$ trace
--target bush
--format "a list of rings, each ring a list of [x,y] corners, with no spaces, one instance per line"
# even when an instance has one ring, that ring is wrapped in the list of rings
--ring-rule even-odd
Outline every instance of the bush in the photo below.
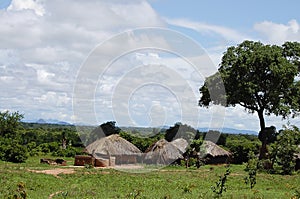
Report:
[[[270,156],[271,157],[271,161],[273,164],[277,164],[279,168],[278,172],[284,175],[291,175],[295,168],[295,159],[294,155],[297,151],[299,143],[300,137],[300,133],[299,129],[295,127],[289,128],[285,127],[285,129],[280,131],[278,136],[277,137],[277,141],[271,146],[272,148]]]
[[[58,143],[56,142],[49,142],[51,143],[46,143],[40,144],[37,148],[38,151],[43,153],[45,154],[58,151],[60,147]]]
[[[250,151],[254,152],[256,155],[259,151],[260,142],[256,142],[245,139],[241,139],[239,140],[227,140],[226,145],[226,146],[230,151],[233,155],[233,163],[238,164],[246,163],[249,160],[248,155]]]
[[[248,157],[249,159],[245,169],[246,172],[248,172],[248,176],[244,178],[245,182],[246,185],[250,184],[250,189],[251,189],[255,186],[256,182],[256,176],[258,168],[257,167],[258,163],[258,159],[253,152],[250,152],[248,155]]]
[[[28,158],[27,149],[26,147],[11,139],[7,139],[2,138],[0,142],[0,159],[4,161],[7,161],[17,163],[26,162],[24,161]]]
[[[53,156],[60,157],[74,157],[75,155],[79,155],[83,154],[83,152],[82,148],[77,148],[69,146],[70,147],[68,147],[65,149],[61,149],[61,148],[58,150],[52,153]]]

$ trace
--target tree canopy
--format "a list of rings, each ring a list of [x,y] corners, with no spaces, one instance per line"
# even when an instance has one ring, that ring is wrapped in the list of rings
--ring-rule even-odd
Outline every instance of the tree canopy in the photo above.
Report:
[[[199,133],[197,130],[190,126],[186,124],[183,124],[179,122],[177,123],[175,123],[174,126],[173,126],[166,130],[165,137],[165,139],[169,142],[170,142],[178,138],[182,138],[188,141],[188,142],[192,140],[190,139],[195,139],[199,138]]]
[[[296,78],[299,72],[300,64],[300,44],[296,42],[286,42],[283,46],[271,45],[265,45],[260,42],[249,41],[245,41],[235,47],[229,47],[223,56],[218,73],[211,76],[206,79],[204,84],[200,89],[201,97],[199,103],[200,106],[208,106],[212,104],[220,104],[226,106],[234,106],[239,105],[243,107],[250,113],[258,112],[261,130],[265,128],[264,114],[268,115],[272,114],[284,116],[284,118],[295,112],[299,111],[299,96],[300,84]],[[222,95],[218,97],[227,99],[225,100],[216,100],[212,101],[211,94],[217,95],[219,86],[223,82],[226,92],[225,96]]]
[[[19,126],[20,122],[23,117],[23,115],[18,112],[12,112],[6,111],[4,112],[0,112],[0,136],[4,137],[5,136],[14,137],[15,135],[16,128]]]
[[[105,136],[108,136],[114,134],[119,134],[121,130],[120,128],[116,126],[116,122],[114,121],[109,121],[107,122],[102,124],[95,128],[90,134],[88,141],[88,143],[90,143]]]
[[[300,85],[299,78],[297,79],[300,69],[300,43],[294,42],[287,42],[281,46],[275,45],[265,45],[260,42],[249,41],[246,41],[236,46],[229,47],[223,56],[217,73],[209,77],[205,80],[204,84],[200,89],[201,97],[199,101],[199,106],[208,106],[212,104],[217,104],[227,106],[234,106],[239,105],[243,107],[250,113],[257,113],[260,121],[260,133],[264,133],[266,126],[264,116],[272,114],[285,118],[291,115],[294,116],[299,112],[300,92]],[[220,84],[225,86],[226,94],[222,93]]]

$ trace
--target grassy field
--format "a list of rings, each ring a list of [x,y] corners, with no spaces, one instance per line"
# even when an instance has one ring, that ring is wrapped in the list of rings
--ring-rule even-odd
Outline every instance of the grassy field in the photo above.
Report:
[[[56,198],[79,198],[77,199],[106,198],[173,198],[213,198],[213,193],[211,189],[219,179],[219,176],[224,174],[227,169],[223,166],[212,166],[208,165],[197,169],[193,168],[187,169],[180,167],[167,167],[160,170],[147,173],[132,173],[124,172],[112,169],[101,169],[75,168],[75,173],[71,174],[60,174],[57,176],[47,174],[31,172],[34,170],[39,171],[60,168],[73,168],[45,165],[39,163],[39,157],[28,159],[26,163],[16,164],[4,162],[0,162],[0,198],[7,198],[19,192],[17,184],[21,183],[25,185],[25,190],[27,194],[27,198],[39,199]],[[227,189],[222,198],[276,198],[280,199],[285,198],[296,198],[297,190],[300,190],[300,173],[290,176],[272,175],[263,173],[259,173],[257,177],[257,185],[251,190],[244,182],[244,177],[248,174],[243,170],[245,166],[239,165],[230,165],[231,172],[227,181]],[[68,162],[69,166],[73,164],[73,159],[69,157]]]

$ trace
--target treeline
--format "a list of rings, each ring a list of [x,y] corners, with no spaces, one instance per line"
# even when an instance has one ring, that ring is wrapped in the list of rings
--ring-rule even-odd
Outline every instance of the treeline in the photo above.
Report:
[[[136,146],[143,152],[144,152],[154,143],[163,138],[169,141],[179,138],[183,138],[190,143],[187,153],[194,154],[198,152],[203,141],[209,137],[219,137],[217,144],[231,152],[231,163],[238,164],[249,162],[249,154],[255,154],[258,158],[262,143],[267,145],[268,152],[266,157],[261,160],[263,167],[272,170],[279,168],[285,174],[291,174],[295,165],[295,153],[299,152],[300,138],[300,130],[296,127],[286,128],[277,132],[273,127],[266,133],[266,137],[258,137],[254,135],[240,134],[225,134],[217,131],[201,132],[186,124],[177,123],[167,129],[154,130],[145,134],[145,132],[139,132],[134,129],[130,131],[121,130],[113,120],[102,124],[97,127],[85,126],[77,127],[70,125],[47,124],[25,123],[20,122],[23,116],[17,112],[13,113],[3,112],[0,115],[0,159],[5,161],[18,162],[24,162],[30,156],[43,155],[50,154],[54,156],[67,157],[73,157],[77,154],[84,154],[84,147],[96,140],[104,136],[108,136],[112,134],[118,134]]]
[[[45,124],[31,123],[24,123],[20,122],[24,115],[17,113],[2,112],[0,116],[0,159],[5,161],[18,162],[24,162],[30,156],[50,154],[54,156],[69,157],[84,153],[84,147],[99,138],[113,134],[118,134],[139,148],[143,152],[153,144],[159,140],[165,138],[168,142],[180,137],[190,141],[195,140],[204,140],[207,133],[196,130],[190,126],[185,124],[177,123],[173,126],[167,129],[154,129],[150,132],[139,132],[135,129],[128,131],[121,130],[113,121],[107,122],[102,124],[97,127],[86,126],[76,127],[72,125]],[[259,141],[256,135],[241,135],[221,134],[218,132],[210,132],[210,134],[215,134],[220,137],[217,143],[233,153],[233,163],[242,163],[247,161],[247,154],[251,151],[258,154],[259,146]],[[203,142],[197,142],[200,144]]]

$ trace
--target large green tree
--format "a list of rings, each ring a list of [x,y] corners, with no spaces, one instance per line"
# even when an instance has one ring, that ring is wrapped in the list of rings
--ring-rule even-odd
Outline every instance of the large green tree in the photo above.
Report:
[[[207,107],[212,104],[217,104],[226,106],[226,107],[239,105],[243,107],[250,113],[257,113],[260,124],[260,137],[267,140],[262,140],[261,154],[261,158],[265,158],[267,141],[268,136],[262,135],[266,133],[265,115],[269,115],[273,114],[285,118],[290,115],[295,115],[299,110],[300,84],[296,77],[299,73],[300,65],[300,44],[296,42],[286,42],[283,46],[271,45],[265,45],[260,42],[246,41],[236,46],[229,47],[224,54],[219,68],[217,73],[205,79],[204,85],[200,89],[201,97],[198,105]],[[226,92],[222,92],[222,86],[225,87]]]

